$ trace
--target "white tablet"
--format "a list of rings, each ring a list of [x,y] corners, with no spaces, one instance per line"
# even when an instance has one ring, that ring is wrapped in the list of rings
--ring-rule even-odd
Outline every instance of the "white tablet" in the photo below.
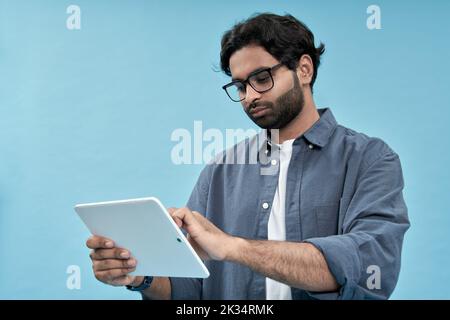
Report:
[[[208,278],[209,272],[182,232],[160,201],[153,197],[145,198],[93,203],[75,205],[75,210],[93,235],[101,236],[114,240],[116,247],[126,248],[137,261],[137,268],[131,275],[138,275],[178,277]]]

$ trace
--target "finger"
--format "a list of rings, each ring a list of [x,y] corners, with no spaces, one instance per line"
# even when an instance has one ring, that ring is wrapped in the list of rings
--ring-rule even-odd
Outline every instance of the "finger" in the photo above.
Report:
[[[91,259],[94,260],[115,259],[128,259],[131,257],[130,252],[124,249],[119,248],[116,248],[112,249],[100,249],[92,250],[90,254]]]
[[[124,268],[120,269],[114,269],[103,271],[94,272],[97,279],[103,282],[107,282],[111,283],[113,281],[117,278],[125,276],[134,271],[135,271],[135,268]]]
[[[188,208],[184,207],[177,210],[173,213],[172,217],[176,222],[178,218],[180,220],[181,220],[185,227],[189,227],[191,225],[196,222],[194,217],[192,213]]]
[[[167,209],[167,210],[171,216],[176,210],[177,210],[179,209],[174,207],[170,207],[168,208]]]
[[[193,237],[189,237],[188,240],[191,245],[196,252],[202,260],[206,260],[210,259],[210,257],[206,252],[206,251],[201,248],[196,241],[191,238]]]
[[[95,236],[91,236],[86,242],[86,246],[91,249],[106,248],[113,248],[114,246],[114,242],[108,238],[97,236],[93,235]]]
[[[183,225],[183,221],[177,217],[175,217],[173,218],[178,227],[181,228]]]
[[[93,267],[95,271],[101,271],[114,269],[131,268],[136,266],[137,265],[137,261],[132,258],[124,260],[116,259],[93,260]]]

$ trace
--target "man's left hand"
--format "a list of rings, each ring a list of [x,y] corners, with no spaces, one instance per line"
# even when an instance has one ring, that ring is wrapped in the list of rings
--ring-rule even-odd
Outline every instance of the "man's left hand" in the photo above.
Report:
[[[235,238],[219,229],[212,223],[202,215],[196,211],[192,211],[188,208],[184,207],[185,208],[168,208],[169,213],[180,228],[182,228],[188,232],[188,240],[202,260],[225,260],[233,248]]]

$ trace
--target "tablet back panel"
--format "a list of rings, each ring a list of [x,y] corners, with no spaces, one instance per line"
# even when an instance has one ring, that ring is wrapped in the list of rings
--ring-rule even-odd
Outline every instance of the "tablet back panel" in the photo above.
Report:
[[[76,205],[75,209],[92,234],[106,237],[114,241],[116,246],[128,249],[138,262],[136,270],[131,275],[138,275],[205,278],[209,276],[208,271],[183,234],[157,198],[146,198]]]

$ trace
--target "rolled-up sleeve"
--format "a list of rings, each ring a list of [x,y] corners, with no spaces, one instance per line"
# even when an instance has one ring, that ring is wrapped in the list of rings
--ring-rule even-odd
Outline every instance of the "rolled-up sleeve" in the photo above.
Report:
[[[324,299],[387,299],[393,291],[397,282],[400,270],[402,246],[404,235],[410,224],[408,219],[407,208],[402,194],[404,183],[400,161],[397,154],[391,151],[380,157],[368,166],[357,180],[356,190],[350,201],[342,223],[342,234],[319,238],[311,238],[304,241],[312,244],[321,251],[328,265],[330,271],[340,285],[339,293],[309,293],[313,298]],[[380,282],[372,282],[377,276]]]

